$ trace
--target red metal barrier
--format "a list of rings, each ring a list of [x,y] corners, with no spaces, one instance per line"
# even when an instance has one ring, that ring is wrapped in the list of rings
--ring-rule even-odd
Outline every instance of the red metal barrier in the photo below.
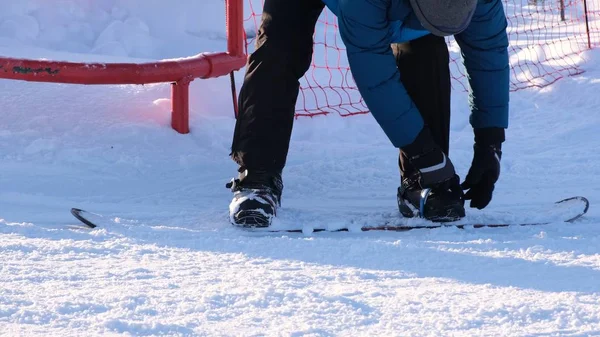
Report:
[[[205,79],[219,77],[240,69],[245,65],[243,21],[243,0],[226,0],[227,45],[228,51],[220,53],[203,53],[193,57],[137,64],[131,63],[83,63],[7,58],[0,57],[0,78],[27,81],[94,85],[109,84],[143,84],[172,82],[172,127],[180,133],[185,134],[189,132],[189,84],[196,78]]]

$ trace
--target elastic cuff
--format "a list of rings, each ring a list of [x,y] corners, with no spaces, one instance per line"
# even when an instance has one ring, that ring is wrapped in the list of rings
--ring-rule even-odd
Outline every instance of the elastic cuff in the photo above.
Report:
[[[402,150],[406,155],[409,159],[424,153],[426,153],[438,147],[433,140],[433,137],[430,130],[427,126],[424,126],[415,139],[412,143],[402,147]]]
[[[480,128],[474,129],[475,141],[476,144],[487,146],[488,145],[498,145],[502,144],[505,140],[505,129],[496,127],[491,127],[487,128]]]

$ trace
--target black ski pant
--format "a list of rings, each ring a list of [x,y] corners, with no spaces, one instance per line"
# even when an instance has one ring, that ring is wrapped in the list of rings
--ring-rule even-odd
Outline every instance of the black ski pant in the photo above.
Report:
[[[281,172],[285,166],[294,119],[296,101],[299,93],[299,80],[310,67],[313,50],[313,36],[316,22],[324,7],[322,0],[265,0],[261,25],[258,33],[256,51],[250,56],[239,98],[239,109],[233,138],[231,156],[236,163],[250,170],[274,171]],[[448,153],[450,109],[450,84],[448,50],[443,38],[428,35],[414,41],[391,45],[401,73],[401,79],[409,94],[417,106],[439,145]],[[404,176],[413,170],[400,152],[400,167]]]
[[[449,53],[444,38],[431,35],[427,35],[421,38],[404,43],[393,44],[392,47],[401,76],[401,80],[409,95],[422,115],[426,126],[430,128],[434,140],[448,156],[449,152],[450,121],[451,107],[451,83],[449,65]],[[401,174],[405,177],[415,172],[411,166],[405,154],[400,150],[399,162]]]

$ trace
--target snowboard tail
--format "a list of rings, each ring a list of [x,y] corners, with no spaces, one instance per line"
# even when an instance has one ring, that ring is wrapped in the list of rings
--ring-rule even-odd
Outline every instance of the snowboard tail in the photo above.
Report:
[[[71,208],[71,214],[84,225],[90,228],[94,228],[98,227],[98,225],[87,218],[86,215],[87,212],[81,209],[77,208]]]

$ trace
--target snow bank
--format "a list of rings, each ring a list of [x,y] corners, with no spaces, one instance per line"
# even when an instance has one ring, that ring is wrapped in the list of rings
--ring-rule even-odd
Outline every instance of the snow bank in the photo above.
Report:
[[[80,0],[62,0],[58,1],[36,0],[19,1],[7,0],[0,15],[0,46],[13,47],[33,46],[64,52],[155,59],[188,56],[204,51],[224,50],[225,20],[225,10],[222,0],[185,1],[137,0],[104,0],[100,1]]]

